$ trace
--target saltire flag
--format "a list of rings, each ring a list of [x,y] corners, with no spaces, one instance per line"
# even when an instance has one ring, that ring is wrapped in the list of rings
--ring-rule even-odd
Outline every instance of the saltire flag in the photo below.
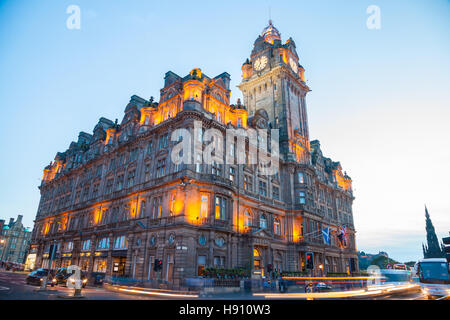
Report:
[[[325,243],[330,245],[331,244],[330,239],[331,241],[330,234],[330,229],[328,226],[327,228],[323,228],[322,231],[323,238],[324,242]]]

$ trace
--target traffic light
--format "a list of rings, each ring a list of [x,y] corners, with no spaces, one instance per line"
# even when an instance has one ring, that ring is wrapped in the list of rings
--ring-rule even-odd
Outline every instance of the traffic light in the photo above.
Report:
[[[155,259],[154,266],[154,271],[157,272],[162,270],[162,260],[160,259]]]
[[[309,269],[314,269],[314,256],[313,252],[307,252],[306,255],[306,268]]]
[[[273,271],[273,267],[272,264],[268,264],[267,266],[267,270],[269,273]]]
[[[450,237],[446,237],[442,239],[445,246],[444,248],[445,256],[445,257],[448,263],[450,263]]]

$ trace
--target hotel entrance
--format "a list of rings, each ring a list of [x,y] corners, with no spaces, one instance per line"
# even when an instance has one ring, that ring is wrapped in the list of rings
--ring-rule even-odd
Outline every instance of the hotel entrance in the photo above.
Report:
[[[113,257],[112,270],[112,275],[115,276],[124,276],[125,274],[126,257],[116,257],[114,259]]]
[[[253,273],[255,276],[259,276],[263,277],[265,274],[264,264],[264,260],[261,253],[261,249],[259,248],[254,248],[253,253],[253,261],[254,269]]]

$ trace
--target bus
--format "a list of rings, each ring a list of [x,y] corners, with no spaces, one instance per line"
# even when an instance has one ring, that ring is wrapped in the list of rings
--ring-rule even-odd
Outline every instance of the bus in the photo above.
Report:
[[[394,270],[407,270],[407,266],[404,264],[394,264],[393,267]]]
[[[446,259],[442,258],[428,258],[419,260],[416,266],[417,273],[422,292],[429,299],[435,296],[441,297],[450,295],[450,273],[449,264]]]

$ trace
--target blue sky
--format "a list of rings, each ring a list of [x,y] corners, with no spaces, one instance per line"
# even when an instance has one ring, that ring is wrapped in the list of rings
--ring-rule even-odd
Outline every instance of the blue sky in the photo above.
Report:
[[[403,261],[421,258],[421,244],[425,239],[424,204],[428,207],[439,238],[446,236],[450,230],[450,172],[447,167],[450,162],[449,140],[450,136],[450,80],[450,5],[448,1],[324,1],[184,1],[165,3],[158,1],[96,1],[2,0],[0,4],[0,98],[1,107],[0,145],[2,152],[0,171],[0,218],[6,219],[23,213],[26,226],[32,226],[39,200],[39,186],[43,167],[50,162],[58,151],[64,151],[81,131],[91,132],[100,117],[120,120],[131,95],[158,98],[164,74],[169,70],[183,76],[197,66],[211,77],[226,71],[232,76],[233,102],[242,95],[235,86],[240,82],[240,66],[250,54],[254,40],[267,24],[270,6],[273,21],[285,40],[293,37],[312,92],[307,97],[311,138],[320,140],[326,155],[340,161],[354,181],[354,218],[357,230],[358,249],[374,252],[385,250],[393,257]],[[67,7],[74,4],[81,8],[81,30],[70,30],[66,28]],[[366,26],[368,5],[378,5],[381,10],[381,30],[369,30]]]

